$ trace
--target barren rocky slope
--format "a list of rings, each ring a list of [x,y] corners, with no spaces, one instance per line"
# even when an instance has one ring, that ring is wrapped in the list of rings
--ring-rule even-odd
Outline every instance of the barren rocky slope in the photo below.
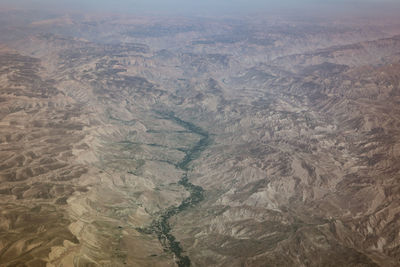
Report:
[[[398,266],[400,259],[399,213],[400,209],[399,165],[400,37],[392,35],[394,25],[375,27],[326,22],[293,21],[280,19],[209,20],[79,16],[43,17],[33,16],[17,26],[5,24],[0,29],[4,34],[15,30],[15,35],[1,39],[0,56],[0,266]]]

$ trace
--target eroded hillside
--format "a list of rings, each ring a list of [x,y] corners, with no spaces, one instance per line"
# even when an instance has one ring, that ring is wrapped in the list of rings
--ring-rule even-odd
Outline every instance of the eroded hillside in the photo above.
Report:
[[[393,35],[393,25],[369,26],[355,23],[350,26],[343,23],[292,21],[255,18],[239,20],[163,19],[151,17],[60,17],[50,19],[33,17],[17,27],[5,24],[0,29],[3,34],[18,29],[13,37],[3,38],[0,57],[0,266],[396,266],[400,264],[399,235],[400,189],[399,185],[400,127],[399,107],[400,97],[400,37]]]

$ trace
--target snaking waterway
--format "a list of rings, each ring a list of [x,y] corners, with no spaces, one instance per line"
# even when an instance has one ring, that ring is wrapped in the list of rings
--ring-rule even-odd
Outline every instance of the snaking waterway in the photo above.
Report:
[[[172,206],[168,208],[156,219],[152,223],[149,228],[143,229],[137,229],[142,232],[149,233],[155,233],[166,251],[170,251],[175,254],[176,262],[179,267],[187,267],[191,265],[189,257],[182,254],[183,250],[180,244],[171,233],[171,227],[168,220],[173,216],[197,204],[202,201],[204,197],[203,195],[204,191],[202,187],[191,184],[187,177],[188,171],[188,166],[191,162],[199,157],[202,151],[209,145],[211,141],[208,133],[199,127],[190,122],[184,121],[177,117],[172,113],[159,113],[166,119],[171,120],[183,127],[187,130],[200,136],[201,138],[190,150],[185,151],[186,155],[181,161],[176,164],[176,167],[184,171],[185,173],[178,183],[181,185],[190,193],[190,196],[183,200],[179,206]]]

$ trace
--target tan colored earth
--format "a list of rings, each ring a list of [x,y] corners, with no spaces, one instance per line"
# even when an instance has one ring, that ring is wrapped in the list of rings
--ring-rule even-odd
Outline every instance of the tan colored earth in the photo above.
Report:
[[[130,16],[40,16],[24,13],[27,20],[15,27],[11,19],[0,28],[0,52],[0,266],[319,266],[400,266],[400,36],[395,21],[368,26],[364,21],[319,21],[285,18],[201,19]],[[12,17],[20,11],[1,11],[0,16]]]

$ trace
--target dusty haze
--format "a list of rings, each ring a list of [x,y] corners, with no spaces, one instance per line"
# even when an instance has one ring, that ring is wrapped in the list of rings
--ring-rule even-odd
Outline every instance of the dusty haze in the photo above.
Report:
[[[359,15],[396,15],[400,9],[400,5],[399,1],[393,0],[362,0],[356,1],[334,0],[306,0],[302,1],[288,0],[277,1],[267,0],[222,0],[218,1],[206,0],[202,1],[186,0],[150,0],[146,1],[134,0],[122,0],[114,1],[106,0],[92,1],[86,0],[80,1],[74,0],[68,1],[64,0],[60,1],[40,0],[33,1],[25,0],[13,1],[7,0],[3,0],[2,5],[7,7],[30,8],[41,10],[63,11],[67,10],[74,11],[97,12],[148,13],[157,13],[173,15],[216,15],[264,13],[284,14],[301,12],[307,15],[321,15],[320,13],[328,15],[352,14]]]
[[[398,1],[209,1],[3,1],[0,5],[0,265],[36,267],[74,266],[231,267],[247,266],[306,267],[335,266],[378,267],[398,267],[400,263],[400,23]]]

